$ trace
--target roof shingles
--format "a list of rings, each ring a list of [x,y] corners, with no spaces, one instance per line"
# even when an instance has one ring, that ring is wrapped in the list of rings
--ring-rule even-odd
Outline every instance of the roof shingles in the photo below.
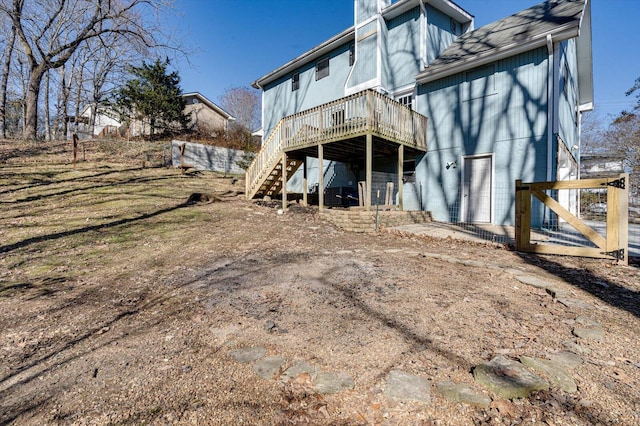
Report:
[[[468,33],[461,36],[438,56],[418,78],[425,77],[431,74],[440,73],[461,63],[470,61],[476,58],[489,56],[496,52],[509,49],[536,39],[544,39],[546,35],[561,32],[575,27],[579,27],[585,4],[585,0],[551,0],[537,5]]]

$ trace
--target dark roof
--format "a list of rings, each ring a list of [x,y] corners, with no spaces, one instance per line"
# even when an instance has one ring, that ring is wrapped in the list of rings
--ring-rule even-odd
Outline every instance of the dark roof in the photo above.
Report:
[[[554,41],[570,38],[577,36],[585,7],[585,0],[551,0],[532,7],[461,36],[438,56],[417,78],[419,81],[432,80],[443,77],[443,73],[450,74],[454,72],[458,72],[463,65],[472,62],[474,67],[481,65],[478,60],[484,58],[496,61],[496,56],[502,52],[512,52],[523,46],[529,46],[534,43],[544,46],[548,34],[555,36]]]

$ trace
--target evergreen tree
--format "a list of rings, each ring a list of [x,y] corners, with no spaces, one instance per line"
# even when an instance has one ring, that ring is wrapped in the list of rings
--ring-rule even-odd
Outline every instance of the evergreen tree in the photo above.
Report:
[[[149,126],[149,133],[151,138],[163,133],[177,131],[186,131],[189,121],[189,116],[184,113],[185,103],[180,86],[180,78],[177,71],[167,74],[167,68],[169,64],[168,58],[163,61],[157,60],[152,64],[142,63],[142,67],[131,67],[130,71],[133,77],[125,85],[116,92],[115,105],[123,118],[136,119]]]

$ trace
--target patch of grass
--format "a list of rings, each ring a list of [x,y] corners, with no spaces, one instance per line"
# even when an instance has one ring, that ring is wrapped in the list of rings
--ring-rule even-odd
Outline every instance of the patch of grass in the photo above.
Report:
[[[70,272],[77,279],[98,269],[119,271],[132,259],[151,268],[163,267],[167,260],[152,256],[155,251],[178,250],[199,237],[202,226],[212,226],[225,211],[217,209],[215,215],[205,206],[185,204],[190,194],[197,192],[206,193],[243,188],[238,182],[233,188],[229,179],[221,179],[215,173],[181,174],[177,169],[159,168],[142,168],[136,161],[162,152],[163,144],[126,143],[108,142],[92,144],[90,152],[85,146],[88,158],[100,158],[96,161],[79,162],[74,171],[72,165],[62,161],[68,153],[66,143],[51,144],[48,148],[26,144],[15,149],[0,141],[0,162],[4,161],[8,166],[0,178],[0,259],[7,272],[0,272],[0,281],[5,289],[22,289],[47,283],[50,277],[70,278]],[[110,155],[123,162],[103,162]],[[3,296],[14,290],[3,291]]]

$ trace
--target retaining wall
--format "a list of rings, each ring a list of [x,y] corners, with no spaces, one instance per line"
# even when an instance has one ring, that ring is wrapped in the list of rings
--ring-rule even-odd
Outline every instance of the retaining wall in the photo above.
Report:
[[[172,163],[173,167],[181,167],[180,148],[181,144],[185,144],[184,157],[184,163],[191,165],[197,170],[202,170],[213,171],[227,174],[244,174],[245,170],[239,167],[236,162],[241,160],[244,151],[208,145],[204,145],[176,140],[172,140]]]
[[[326,209],[322,209],[319,214],[322,219],[346,231],[353,232],[374,232],[376,229],[376,211]],[[424,211],[378,211],[378,227],[392,227],[417,223],[427,223],[432,221],[430,212]]]

